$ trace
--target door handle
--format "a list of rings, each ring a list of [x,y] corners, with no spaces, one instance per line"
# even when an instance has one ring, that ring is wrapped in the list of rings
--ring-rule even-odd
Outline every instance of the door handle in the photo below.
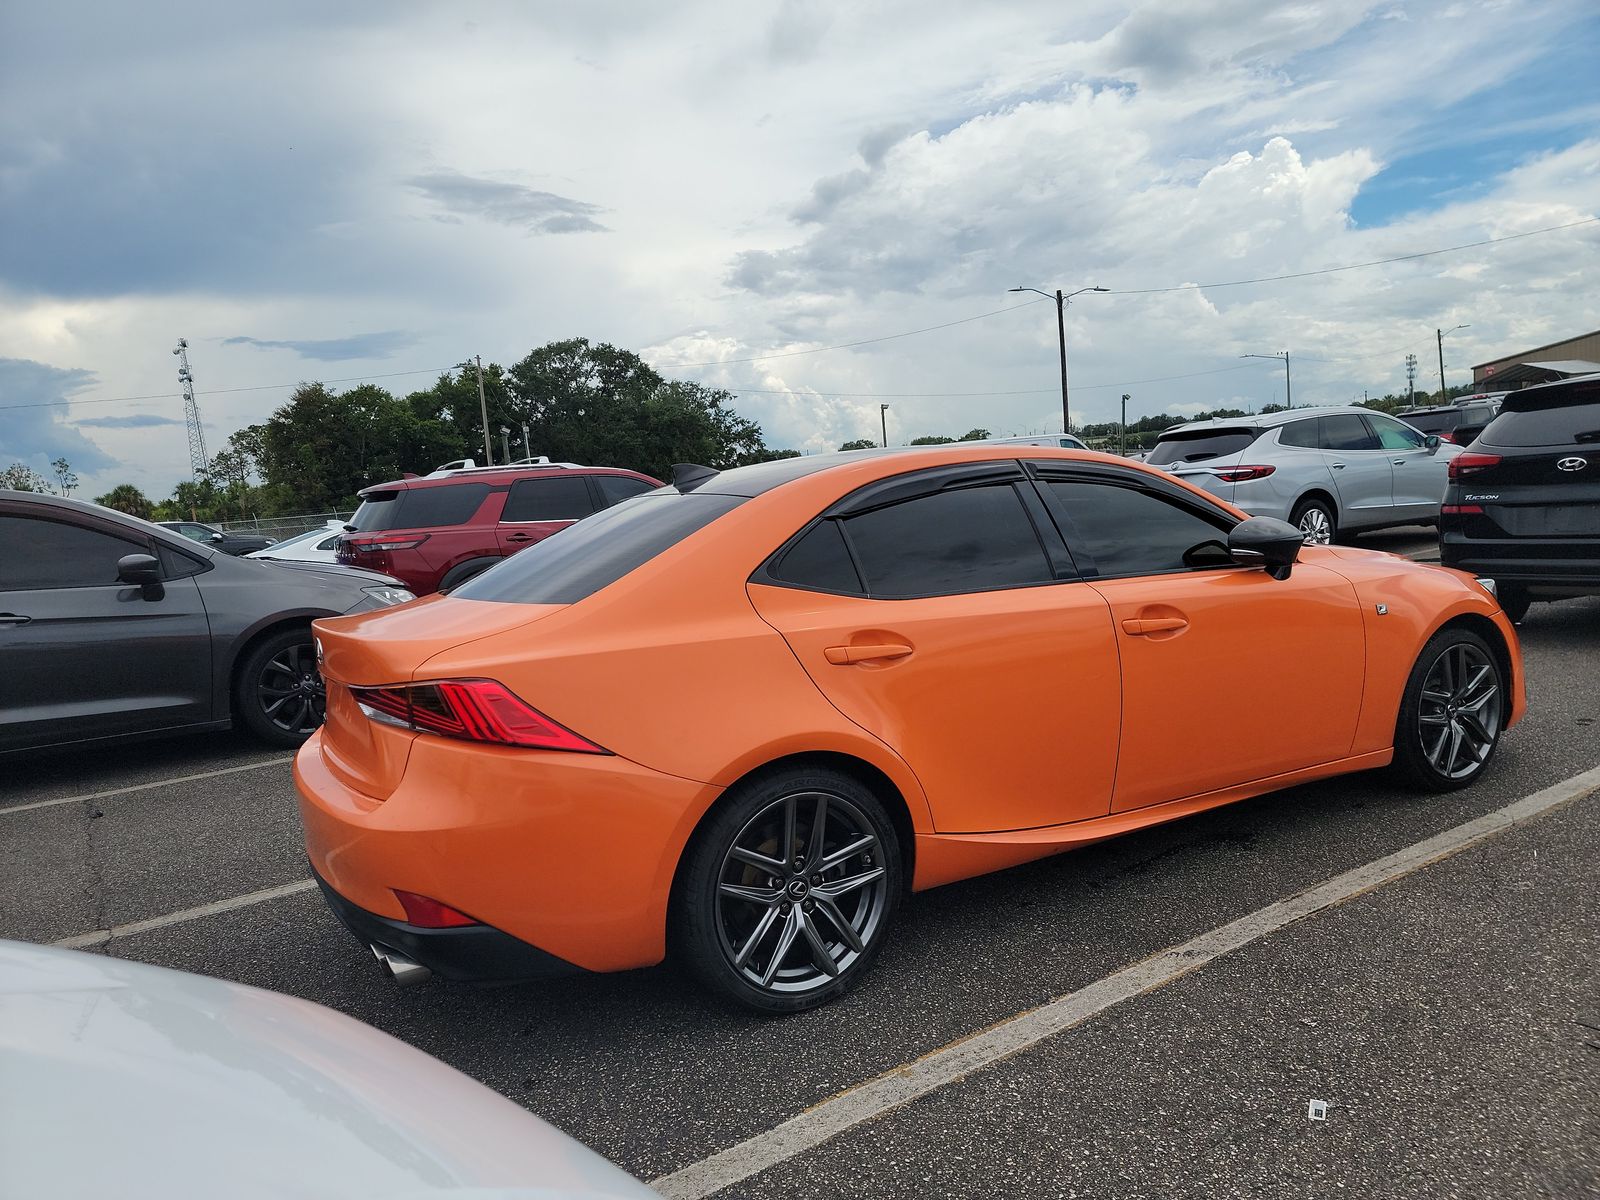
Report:
[[[1404,465],[1410,460],[1404,459],[1397,459],[1392,461],[1393,465],[1398,466]]]
[[[511,534],[506,537],[506,542],[519,543],[527,542],[535,540],[530,534],[520,532]]]
[[[8,613],[0,613],[0,624],[19,625],[27,623],[32,620],[31,616]]]
[[[1336,462],[1331,464],[1330,464],[1333,470],[1340,470],[1345,469],[1346,464],[1341,462]]]
[[[1172,632],[1187,628],[1189,623],[1185,618],[1177,617],[1168,618],[1128,618],[1121,622],[1122,629],[1129,635],[1140,636],[1162,632]]]
[[[909,656],[914,651],[912,646],[900,643],[883,643],[826,647],[825,654],[828,662],[835,665],[849,665],[865,662],[897,659]]]

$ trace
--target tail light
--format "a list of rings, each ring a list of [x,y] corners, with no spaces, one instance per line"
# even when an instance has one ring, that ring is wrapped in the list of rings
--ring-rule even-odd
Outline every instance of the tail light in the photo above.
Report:
[[[369,719],[423,733],[477,742],[525,748],[599,754],[610,753],[537,712],[500,684],[490,680],[454,680],[385,687],[351,687],[351,695]]]
[[[1463,453],[1450,460],[1448,466],[1448,478],[1453,481],[1467,477],[1498,465],[1503,460],[1499,455],[1476,453]]]
[[[452,928],[479,925],[480,922],[432,898],[400,889],[391,889],[401,904],[410,925],[426,928]]]
[[[380,536],[365,538],[349,537],[343,540],[345,546],[356,551],[366,553],[375,553],[411,549],[417,547],[427,540],[429,535],[424,534],[415,536],[386,539]]]
[[[1272,475],[1276,468],[1272,465],[1247,465],[1224,469],[1219,469],[1214,473],[1218,479],[1224,482],[1234,483],[1263,478]]]

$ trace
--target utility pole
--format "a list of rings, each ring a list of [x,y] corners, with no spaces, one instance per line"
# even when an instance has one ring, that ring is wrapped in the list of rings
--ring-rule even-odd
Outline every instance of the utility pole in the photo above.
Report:
[[[196,483],[208,477],[209,460],[203,437],[203,431],[194,391],[192,374],[187,356],[187,340],[179,337],[177,346],[171,352],[180,358],[178,377],[182,385],[192,478]]]
[[[523,440],[524,457],[533,457],[531,447],[527,422],[523,422],[521,425]]]
[[[1121,418],[1119,426],[1118,447],[1118,455],[1125,455],[1126,447],[1125,443],[1126,433],[1126,411],[1127,403],[1130,398],[1129,394],[1121,394]]]
[[[508,436],[510,431],[508,427],[500,426],[499,430],[502,436],[503,461],[508,464],[511,462],[511,456],[509,451]]]
[[[1073,297],[1089,292],[1109,292],[1108,288],[1100,286],[1081,288],[1073,293],[1063,295],[1062,289],[1056,289],[1053,294],[1029,287],[1015,287],[1007,290],[1014,293],[1031,292],[1055,301],[1058,315],[1058,336],[1064,434],[1071,434],[1071,429],[1068,388],[1067,361],[1064,322],[1064,309]]]
[[[1415,353],[1408,353],[1405,360],[1406,373],[1408,384],[1408,407],[1415,405],[1415,381],[1418,363]]]
[[[880,403],[881,441],[882,447],[887,448],[886,419],[886,413],[889,407],[886,403]]]
[[[1461,329],[1470,328],[1470,325],[1459,325],[1450,330],[1435,329],[1438,348],[1438,359],[1441,387],[1439,404],[1442,406],[1448,403],[1445,375],[1445,367],[1442,348],[1442,337]]]
[[[483,376],[481,364],[481,356],[475,356],[484,441],[485,459],[485,466],[492,466],[492,446],[490,428],[488,422]]]
[[[1245,354],[1239,357],[1244,358],[1262,358],[1281,359],[1285,365],[1286,409],[1293,409],[1290,373],[1290,352],[1286,350],[1280,353],[1264,354]]]

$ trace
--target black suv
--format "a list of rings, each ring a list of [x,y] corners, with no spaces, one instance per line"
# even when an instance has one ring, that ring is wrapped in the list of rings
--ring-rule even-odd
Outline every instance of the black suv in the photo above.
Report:
[[[199,522],[167,521],[159,524],[194,542],[233,556],[239,556],[264,549],[276,543],[275,539],[257,534],[240,534],[228,533]]]
[[[1442,564],[1496,580],[1501,605],[1514,621],[1523,617],[1531,599],[1555,599],[1600,593],[1600,373],[1529,388],[1507,395],[1500,414],[1480,433],[1470,449],[1450,461],[1448,486],[1439,522]]]

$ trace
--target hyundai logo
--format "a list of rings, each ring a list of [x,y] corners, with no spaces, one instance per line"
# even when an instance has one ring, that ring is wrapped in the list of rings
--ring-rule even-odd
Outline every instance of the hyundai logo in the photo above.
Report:
[[[1588,459],[1581,457],[1573,456],[1560,459],[1556,465],[1558,469],[1567,472],[1574,472],[1584,469],[1588,464]]]

